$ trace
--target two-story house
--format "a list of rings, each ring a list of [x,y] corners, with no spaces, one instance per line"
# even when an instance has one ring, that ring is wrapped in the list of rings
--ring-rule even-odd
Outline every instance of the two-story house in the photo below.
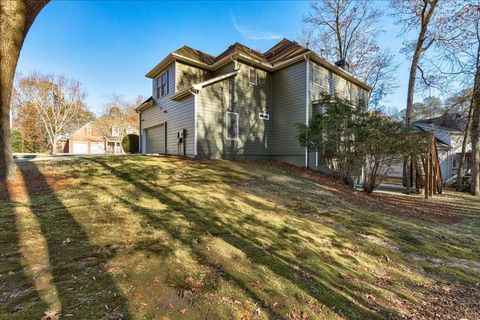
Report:
[[[309,122],[312,115],[318,108],[318,101],[323,92],[334,93],[353,102],[368,101],[371,88],[348,72],[342,64],[334,65],[312,51],[288,39],[284,39],[263,54],[236,42],[217,57],[185,46],[171,53],[145,75],[152,80],[152,96],[135,109],[140,115],[141,152],[149,154],[166,154],[183,155],[194,158],[225,158],[270,159],[286,162],[300,166],[318,166],[318,155],[308,153],[298,142],[296,124]]]

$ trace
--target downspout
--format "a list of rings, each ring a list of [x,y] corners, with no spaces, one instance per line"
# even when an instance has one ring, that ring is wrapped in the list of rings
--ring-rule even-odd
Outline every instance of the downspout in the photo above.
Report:
[[[139,153],[143,153],[142,133],[141,120],[141,112],[137,111],[136,112],[139,117],[139,149]]]
[[[197,150],[198,132],[198,127],[197,104],[197,95],[199,92],[199,90],[195,90],[192,88],[190,88],[189,91],[193,94],[194,98],[194,139],[193,144],[194,142],[193,148],[194,154],[194,158],[196,158],[198,154]]]
[[[305,119],[305,123],[308,127],[309,123],[310,99],[310,66],[308,53],[304,53],[304,58],[306,62],[306,100],[305,113],[306,111]],[[309,152],[308,147],[305,147],[305,167],[308,168],[309,166]]]

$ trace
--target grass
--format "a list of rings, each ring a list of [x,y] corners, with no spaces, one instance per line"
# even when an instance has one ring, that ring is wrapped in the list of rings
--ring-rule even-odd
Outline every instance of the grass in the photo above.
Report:
[[[424,298],[424,289],[438,281],[455,282],[468,287],[480,282],[480,203],[465,195],[450,194],[439,200],[460,208],[461,222],[453,224],[436,223],[358,207],[338,198],[325,187],[306,180],[287,170],[260,163],[219,161],[197,162],[165,157],[124,156],[79,159],[66,162],[27,163],[19,165],[19,180],[25,179],[23,194],[8,187],[6,199],[0,202],[0,319],[39,319],[46,313],[74,319],[165,319],[169,318],[196,319],[200,317],[208,319],[377,319],[402,317],[411,306],[420,305]],[[35,176],[35,182],[28,182],[27,176]]]

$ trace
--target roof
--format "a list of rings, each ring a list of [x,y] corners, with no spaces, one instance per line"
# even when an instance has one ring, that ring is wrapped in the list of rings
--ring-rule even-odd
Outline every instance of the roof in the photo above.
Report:
[[[438,117],[427,119],[422,119],[414,122],[413,125],[424,125],[422,126],[428,125],[432,127],[440,130],[451,131],[464,132],[467,122],[467,118],[459,113],[448,113],[448,112]]]
[[[310,50],[300,45],[296,42],[289,40],[285,38],[278,43],[263,54],[263,55],[268,61],[274,65],[277,63],[285,61],[296,56],[304,54],[310,51]]]
[[[214,62],[215,58],[207,53],[205,53],[201,51],[187,46],[183,46],[183,47],[173,52],[173,53],[198,61],[202,63],[208,64],[212,64]]]
[[[155,78],[169,65],[177,60],[206,70],[213,71],[230,62],[232,58],[246,60],[259,67],[269,71],[274,71],[301,60],[307,57],[320,64],[326,68],[356,84],[368,91],[373,90],[370,86],[358,79],[353,75],[341,68],[321,57],[309,49],[302,46],[294,41],[285,38],[264,53],[257,51],[237,42],[228,47],[225,51],[216,56],[205,53],[199,50],[184,46],[168,55],[159,63],[146,74],[146,77]]]

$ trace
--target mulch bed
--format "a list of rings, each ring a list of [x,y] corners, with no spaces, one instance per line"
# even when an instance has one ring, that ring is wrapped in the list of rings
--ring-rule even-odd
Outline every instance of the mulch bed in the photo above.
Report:
[[[435,196],[428,200],[424,199],[421,195],[395,195],[383,193],[369,195],[365,193],[355,191],[349,186],[342,181],[332,176],[316,171],[310,169],[297,167],[293,165],[272,161],[261,161],[268,165],[283,169],[296,174],[308,180],[323,186],[327,186],[331,192],[350,203],[352,203],[367,209],[377,210],[381,210],[386,212],[404,216],[409,216],[432,222],[453,223],[460,221],[465,213],[460,209],[443,202]]]

